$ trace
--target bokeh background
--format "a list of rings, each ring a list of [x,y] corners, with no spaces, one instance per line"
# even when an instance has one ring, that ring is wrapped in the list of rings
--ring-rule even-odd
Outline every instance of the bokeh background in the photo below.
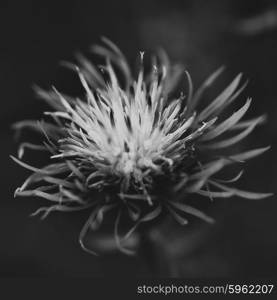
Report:
[[[152,257],[148,255],[129,257],[119,254],[94,257],[82,251],[77,241],[79,232],[87,214],[54,214],[44,221],[27,216],[45,202],[37,199],[13,198],[14,189],[23,182],[29,172],[12,163],[9,154],[16,154],[16,144],[11,126],[16,121],[27,119],[40,119],[43,111],[47,109],[46,105],[36,98],[31,88],[34,83],[47,88],[53,84],[63,91],[78,91],[75,78],[59,66],[60,60],[72,60],[77,50],[87,53],[90,45],[97,42],[102,35],[109,37],[120,47],[131,61],[136,61],[140,50],[150,52],[161,46],[166,50],[172,60],[182,62],[191,74],[196,86],[218,67],[225,64],[227,68],[214,92],[219,91],[240,71],[251,81],[242,97],[252,96],[254,102],[247,116],[268,114],[268,122],[256,130],[240,147],[249,148],[271,145],[272,149],[262,156],[248,163],[247,170],[241,182],[244,188],[265,192],[277,192],[277,75],[277,3],[272,0],[207,0],[170,0],[82,1],[25,1],[0,3],[0,93],[1,97],[0,122],[1,195],[0,204],[0,276],[6,277],[23,276],[46,276],[50,277],[77,276],[105,277],[110,276],[155,277],[171,274],[189,278],[205,278],[242,277],[246,278],[277,277],[277,201],[276,196],[262,201],[254,201],[237,199],[217,200],[210,212],[218,221],[213,227],[196,222],[178,232],[173,249],[164,244],[152,251]],[[175,255],[165,263],[164,258],[169,256],[170,251]],[[34,159],[34,154],[27,154],[26,160]]]

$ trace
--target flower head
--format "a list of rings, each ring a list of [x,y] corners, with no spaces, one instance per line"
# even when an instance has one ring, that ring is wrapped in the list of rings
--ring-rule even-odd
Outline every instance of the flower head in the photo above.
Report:
[[[42,145],[23,143],[19,149],[19,158],[21,158],[26,147],[48,151],[51,163],[41,169],[33,167],[14,157],[15,161],[33,172],[16,192],[17,196],[38,196],[54,202],[53,206],[41,208],[34,213],[43,213],[43,217],[53,210],[72,211],[90,208],[92,212],[80,235],[80,242],[84,249],[83,239],[88,229],[95,229],[100,226],[105,213],[110,210],[116,211],[115,229],[117,245],[122,249],[122,240],[118,234],[118,227],[121,216],[125,214],[134,222],[133,226],[124,238],[126,240],[140,223],[153,220],[164,211],[170,214],[181,224],[187,223],[186,214],[191,214],[212,223],[212,218],[185,203],[185,195],[195,193],[212,198],[238,196],[253,199],[263,198],[271,195],[247,192],[228,186],[226,181],[215,179],[214,175],[226,166],[247,160],[264,152],[267,148],[256,149],[237,154],[227,155],[222,151],[240,141],[264,120],[264,116],[247,121],[241,121],[250,106],[251,100],[247,100],[245,104],[222,121],[221,114],[241,93],[245,85],[240,86],[241,73],[209,104],[201,109],[201,103],[204,93],[222,72],[223,67],[211,75],[194,94],[190,73],[184,71],[179,65],[171,65],[164,52],[159,52],[150,72],[145,72],[143,66],[143,53],[140,53],[141,65],[138,75],[134,77],[123,54],[112,42],[104,38],[103,42],[105,46],[94,46],[93,51],[105,58],[105,64],[98,69],[85,58],[79,55],[79,67],[68,64],[78,75],[84,90],[84,95],[75,99],[61,93],[55,89],[47,91],[37,88],[38,94],[50,104],[54,111],[44,113],[52,119],[41,122],[39,127],[44,136]],[[176,97],[173,96],[173,91],[179,80],[184,74],[187,79],[188,91]],[[25,121],[15,124],[16,128],[30,127],[37,130],[37,123],[33,121]],[[241,172],[228,182],[237,181],[242,174]],[[96,198],[91,195],[96,192],[100,193],[104,196]]]

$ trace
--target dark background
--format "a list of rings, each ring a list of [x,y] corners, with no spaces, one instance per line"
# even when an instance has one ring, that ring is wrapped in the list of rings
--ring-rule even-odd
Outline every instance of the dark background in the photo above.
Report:
[[[14,189],[23,182],[29,172],[15,165],[8,156],[16,153],[16,145],[11,128],[11,123],[24,119],[39,119],[46,106],[35,97],[31,87],[34,83],[47,87],[54,84],[63,91],[74,89],[75,80],[58,66],[60,60],[73,59],[74,53],[80,50],[86,52],[91,44],[99,41],[100,36],[105,35],[117,44],[131,61],[135,61],[140,50],[153,51],[159,46],[164,47],[173,61],[182,61],[191,74],[196,86],[220,65],[227,65],[227,70],[223,76],[224,85],[241,70],[250,81],[244,96],[252,96],[254,101],[248,116],[268,114],[268,122],[256,131],[243,143],[243,147],[265,146],[271,144],[273,148],[264,155],[249,162],[242,182],[243,188],[264,192],[276,192],[277,170],[276,148],[277,144],[277,76],[277,50],[276,1],[209,0],[173,1],[158,0],[150,1],[92,1],[12,1],[0,4],[0,102],[1,166],[0,235],[0,276],[121,276],[158,276],[162,274],[161,267],[154,268],[143,255],[133,258],[117,254],[97,258],[89,255],[81,250],[77,241],[78,234],[85,219],[80,215],[55,213],[44,221],[27,216],[45,202],[37,199],[13,198]],[[217,200],[214,214],[218,222],[211,228],[206,225],[188,227],[184,232],[182,253],[176,258],[180,276],[193,278],[232,277],[277,277],[277,238],[276,197],[259,201],[237,199]]]

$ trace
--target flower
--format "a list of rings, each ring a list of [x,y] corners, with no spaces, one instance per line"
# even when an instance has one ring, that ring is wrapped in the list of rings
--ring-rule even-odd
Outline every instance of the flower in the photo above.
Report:
[[[228,148],[245,138],[256,126],[264,121],[264,116],[241,122],[252,101],[248,98],[245,104],[228,117],[222,120],[222,112],[239,96],[246,84],[240,86],[241,73],[209,104],[201,109],[201,102],[204,93],[222,72],[223,68],[218,69],[205,81],[194,94],[191,76],[178,65],[171,65],[165,53],[160,51],[149,73],[144,71],[143,62],[144,52],[140,53],[141,65],[138,75],[133,77],[128,64],[123,54],[110,40],[103,38],[104,46],[94,46],[93,51],[105,59],[105,64],[98,69],[82,56],[78,57],[80,67],[70,64],[66,64],[77,72],[85,93],[80,99],[67,96],[54,89],[48,92],[37,87],[37,94],[49,103],[55,111],[44,113],[50,120],[38,123],[34,121],[23,121],[14,125],[17,130],[27,127],[37,130],[39,127],[45,138],[41,145],[23,143],[19,148],[19,158],[11,157],[17,163],[33,172],[15,192],[16,196],[37,196],[52,201],[53,205],[38,209],[33,215],[41,213],[43,218],[53,211],[76,211],[90,208],[92,212],[80,234],[80,245],[86,250],[83,240],[89,229],[96,230],[101,224],[106,213],[111,210],[116,211],[115,228],[115,237],[117,244],[122,251],[129,253],[124,247],[124,243],[137,228],[139,224],[156,219],[163,213],[170,214],[181,224],[187,224],[187,213],[213,223],[205,213],[186,203],[185,196],[189,194],[197,194],[211,198],[238,196],[250,199],[266,198],[272,194],[247,192],[229,186],[228,183],[237,181],[241,177],[242,172],[228,181],[216,179],[214,175],[227,166],[250,159],[266,151],[268,147],[235,154],[224,154],[224,148]],[[20,160],[26,148],[48,151],[50,158],[50,164],[42,168],[36,168]],[[122,239],[119,235],[118,226],[123,215],[128,216],[134,224]],[[188,84],[188,93],[174,97],[173,92],[180,78],[185,74]],[[93,197],[94,192],[101,193],[102,197]]]

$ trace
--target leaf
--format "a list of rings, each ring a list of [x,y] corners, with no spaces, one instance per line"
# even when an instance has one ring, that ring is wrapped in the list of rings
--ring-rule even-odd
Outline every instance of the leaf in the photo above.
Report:
[[[73,192],[61,187],[60,186],[60,191],[62,195],[66,196],[68,200],[69,199],[71,201],[77,202],[82,204],[83,202],[84,204],[84,200],[79,196],[73,193]]]
[[[76,176],[82,180],[85,180],[85,176],[82,173],[71,161],[67,160],[66,162],[69,168]]]
[[[232,95],[238,86],[241,78],[242,74],[240,74],[236,76],[236,77],[227,88],[225,88],[223,92],[207,107],[201,112],[199,116],[199,120],[204,120],[207,118],[224,104]]]
[[[138,205],[136,205],[130,202],[127,202],[127,210],[130,217],[133,221],[137,221],[139,218],[141,214],[141,210]]]
[[[36,172],[31,175],[25,180],[20,189],[23,190],[29,185],[33,183],[39,182],[40,181],[45,179],[43,178],[48,178],[48,176],[67,172],[68,170],[67,166],[63,163],[56,163],[58,164],[49,165],[41,169],[40,168],[41,172]]]
[[[267,147],[259,148],[244,152],[234,155],[230,156],[229,158],[234,161],[237,161],[242,162],[260,155],[271,148],[270,146]]]
[[[183,203],[177,202],[170,202],[171,205],[176,208],[184,212],[197,217],[209,223],[214,223],[214,220],[210,217],[205,214],[201,211],[191,206],[187,205]]]
[[[193,140],[205,134],[203,133],[217,121],[217,118],[214,118],[207,122],[204,122],[203,125],[189,135],[180,141],[187,142]]]
[[[197,194],[208,197],[217,198],[226,198],[231,197],[235,194],[233,192],[229,191],[220,192],[210,191],[208,191],[200,190],[196,192]]]
[[[135,251],[128,249],[125,247],[124,247],[122,243],[127,240],[126,239],[125,237],[121,239],[121,237],[119,235],[118,229],[121,216],[121,211],[119,211],[115,222],[114,231],[114,235],[117,246],[120,251],[125,254],[130,255],[134,255],[135,253]]]
[[[37,215],[41,213],[43,213],[41,217],[41,219],[45,219],[49,214],[50,213],[54,211],[69,212],[71,212],[83,210],[95,205],[94,203],[87,203],[87,204],[80,206],[72,206],[72,207],[64,205],[59,204],[50,206],[51,207],[42,207],[38,209],[29,216],[33,216],[32,217]]]
[[[187,185],[185,189],[185,192],[188,193],[194,193],[201,189],[205,184],[207,180],[207,178],[202,178],[198,180],[197,181],[190,185]]]
[[[189,183],[186,187],[185,191],[188,193],[194,193],[200,190],[204,185],[210,176],[220,171],[228,162],[226,159],[222,158],[221,159],[208,163],[207,164],[202,166],[200,171],[190,176],[189,180],[196,180],[195,182],[189,185]]]
[[[173,187],[174,192],[177,192],[181,190],[185,185],[188,181],[189,178],[187,174],[185,174],[181,180]]]
[[[89,217],[81,230],[79,236],[79,242],[81,246],[82,249],[90,254],[92,254],[98,256],[98,254],[90,249],[87,248],[84,243],[84,239],[91,225],[91,223],[97,213],[99,207],[97,206],[91,213]]]
[[[225,67],[223,66],[222,66],[214,72],[207,78],[196,92],[192,99],[191,104],[192,105],[188,105],[187,115],[188,115],[194,110],[202,96],[205,90],[210,87],[213,83],[223,71]]]
[[[123,74],[127,85],[130,84],[130,80],[132,76],[130,69],[125,57],[122,53],[117,46],[108,39],[103,37],[102,41],[112,49],[112,51],[103,46],[95,45],[92,46],[91,49],[92,52],[97,54],[105,58],[109,58],[113,63],[119,67]]]
[[[257,200],[269,197],[273,195],[273,193],[258,193],[245,191],[237,189],[232,187],[228,187],[222,184],[220,184],[211,180],[210,179],[210,184],[215,186],[225,191],[227,191],[231,192],[235,195],[240,197],[253,200]]]
[[[88,59],[81,54],[77,52],[76,57],[77,59],[80,64],[81,70],[81,71],[84,75],[85,79],[89,82],[93,88],[96,88],[100,86],[103,87],[105,86],[105,82],[104,82],[103,78],[99,72]],[[76,67],[74,67],[73,70],[76,71]]]
[[[38,121],[36,120],[23,120],[25,121],[20,121],[13,124],[12,127],[14,130],[19,131],[23,130],[24,129],[30,129],[40,133],[41,135],[41,129],[38,125]],[[58,135],[58,134],[61,135],[64,131],[64,129],[59,127],[55,125],[44,121],[43,124],[43,125],[45,129],[51,136],[55,134]]]
[[[96,212],[95,217],[92,221],[90,225],[90,228],[95,231],[96,230],[100,227],[102,223],[104,218],[104,214],[112,209],[116,207],[116,204],[107,204],[98,209],[97,214]]]
[[[157,207],[153,209],[150,213],[146,214],[145,216],[140,219],[140,222],[147,222],[152,220],[159,216],[162,210],[161,205],[158,205]]]
[[[257,119],[250,124],[248,128],[247,128],[242,132],[233,137],[226,139],[222,141],[216,142],[211,144],[203,145],[202,148],[211,149],[216,149],[225,148],[231,146],[236,143],[240,141],[251,133],[260,121],[260,119]]]
[[[240,179],[244,172],[243,170],[239,172],[234,178],[227,180],[217,179],[213,179],[216,180],[218,182],[224,183],[228,183],[235,182]]]
[[[193,95],[193,85],[191,77],[188,71],[185,71],[185,72],[187,79],[188,85],[188,89],[187,104],[186,103],[187,107],[190,107]]]
[[[152,220],[159,216],[162,211],[161,205],[158,205],[157,207],[153,209],[150,213],[147,214],[143,217],[138,220],[125,235],[123,239],[124,240],[128,239],[131,235],[137,228],[142,222],[147,222]]]
[[[239,130],[244,129],[248,127],[254,122],[256,122],[254,121],[258,119],[260,120],[259,125],[264,124],[267,118],[267,116],[265,115],[260,115],[262,116],[249,120],[240,122],[236,124],[236,125],[229,129],[232,130]]]
[[[18,149],[18,156],[20,160],[23,156],[25,151],[25,147],[26,148],[33,150],[43,151],[47,151],[47,148],[43,145],[39,145],[26,142],[22,143],[21,143]]]
[[[32,166],[26,163],[25,163],[11,155],[10,156],[12,160],[13,160],[20,165],[25,168],[32,171],[40,174],[49,175],[61,173],[66,171],[65,168],[58,168],[62,165],[63,167],[64,165],[63,163],[61,164],[60,163],[51,165],[48,166],[48,170],[46,166],[46,168],[42,168],[40,169]],[[54,170],[51,170],[50,166],[52,167],[56,167],[58,169]]]
[[[191,181],[192,180],[197,179],[207,178],[221,170],[226,164],[227,162],[227,160],[223,158],[222,158],[215,161],[208,163],[207,164],[202,166],[202,170],[190,176]]]
[[[45,176],[40,179],[46,182],[51,183],[52,183],[58,186],[61,186],[69,188],[75,188],[75,184],[69,181],[62,179],[49,176]]]
[[[168,209],[173,218],[181,225],[183,226],[188,224],[188,220],[185,218],[181,216],[169,206],[167,206]]]
[[[213,129],[212,129],[207,133],[201,137],[201,141],[205,141],[213,139],[218,136],[220,135],[236,124],[244,115],[248,109],[251,103],[251,99],[248,99],[243,107],[242,107],[230,117],[217,126]]]
[[[49,90],[45,90],[36,85],[32,87],[39,98],[43,100],[49,105],[53,108],[58,111],[64,111],[64,108],[60,101],[59,97],[60,97],[55,91]],[[63,94],[61,94],[62,97],[67,99],[67,101],[71,103],[75,103],[75,99],[67,95]]]
[[[18,188],[15,192],[15,196],[21,196],[25,197],[34,196],[40,197],[50,201],[56,202],[60,202],[61,197],[59,193],[52,194],[48,194],[48,193],[37,190],[26,190],[22,191],[19,189]]]
[[[221,114],[224,109],[228,106],[235,100],[237,99],[239,95],[243,92],[246,87],[248,83],[248,81],[246,81],[238,90],[233,93],[231,97],[226,100],[223,104],[214,111],[213,112],[211,115],[212,116]]]

